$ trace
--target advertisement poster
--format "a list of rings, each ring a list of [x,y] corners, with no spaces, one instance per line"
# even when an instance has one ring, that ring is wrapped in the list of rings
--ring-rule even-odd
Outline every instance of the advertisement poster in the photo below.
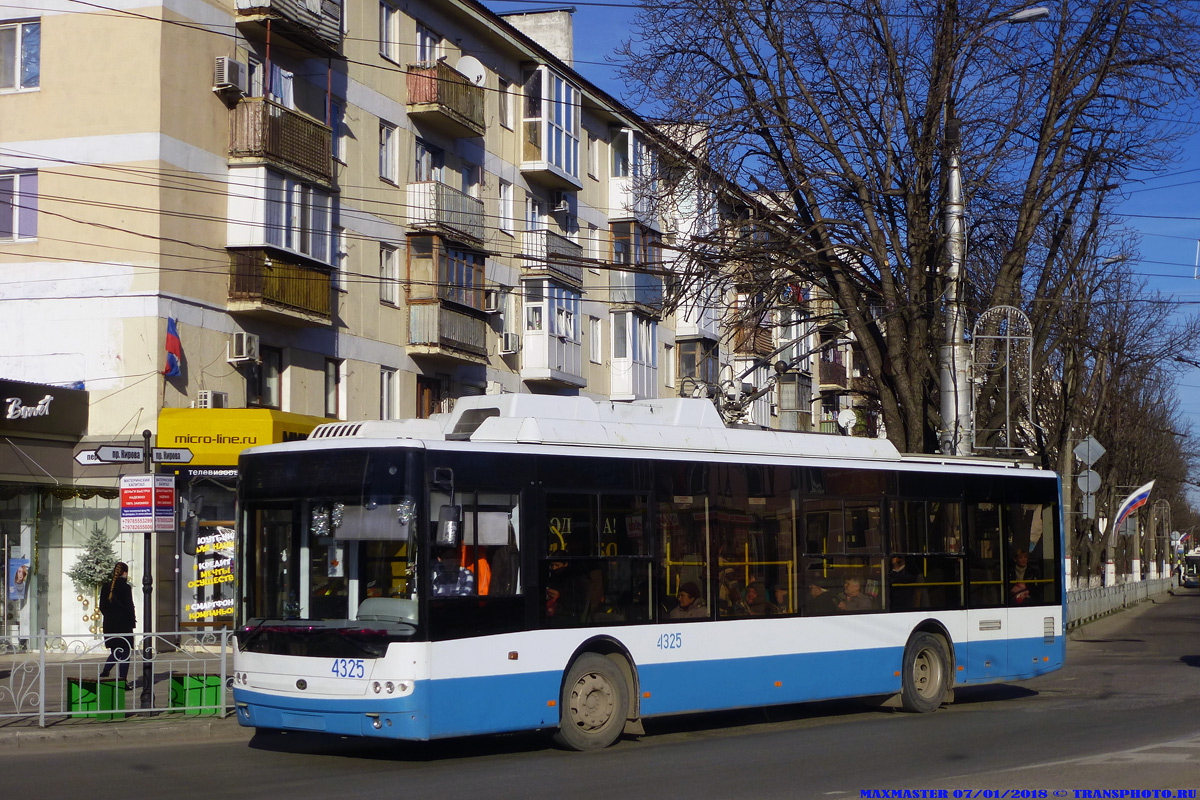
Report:
[[[204,531],[197,540],[196,559],[194,566],[194,578],[188,582],[188,589],[193,601],[185,604],[184,613],[185,620],[190,623],[232,624],[234,613],[235,548],[235,531],[232,527],[217,526]]]
[[[22,558],[9,558],[7,565],[7,583],[8,589],[7,600],[24,600],[26,595],[26,587],[29,579],[30,569],[30,563],[28,559]]]

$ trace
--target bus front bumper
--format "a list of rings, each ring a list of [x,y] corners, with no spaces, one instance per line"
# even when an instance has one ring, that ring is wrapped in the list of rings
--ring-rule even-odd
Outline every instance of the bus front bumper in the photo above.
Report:
[[[313,732],[347,736],[357,736],[426,741],[430,739],[430,725],[422,686],[419,682],[413,694],[403,697],[384,699],[327,699],[278,695],[238,688],[234,688],[234,702],[238,723],[242,726],[268,730]]]

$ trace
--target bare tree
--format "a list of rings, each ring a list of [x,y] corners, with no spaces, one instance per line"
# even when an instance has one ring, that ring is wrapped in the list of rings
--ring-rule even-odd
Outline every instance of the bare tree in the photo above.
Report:
[[[944,0],[930,4],[887,0],[793,3],[772,0],[643,0],[634,37],[623,49],[626,85],[641,87],[637,100],[676,125],[703,132],[702,154],[715,174],[771,200],[775,213],[758,224],[767,237],[740,237],[718,232],[682,246],[674,267],[684,297],[689,281],[711,291],[714,281],[746,281],[747,269],[725,270],[721,265],[767,264],[753,274],[768,296],[778,296],[778,282],[801,280],[818,284],[832,299],[865,364],[889,438],[904,451],[934,451],[939,428],[938,349],[946,339],[947,311],[961,299],[971,315],[998,304],[1020,306],[1034,322],[1035,375],[1067,367],[1057,317],[1073,284],[1097,278],[1098,231],[1108,228],[1117,184],[1131,171],[1162,168],[1173,156],[1179,129],[1168,121],[1183,115],[1173,98],[1190,97],[1200,75],[1194,54],[1200,41],[1199,7],[1167,0],[1062,0],[1042,25],[1004,25],[1023,6],[984,0]],[[946,140],[960,134],[968,222],[967,281],[947,280],[944,214],[948,178]],[[980,388],[980,408],[995,408],[999,384]]]

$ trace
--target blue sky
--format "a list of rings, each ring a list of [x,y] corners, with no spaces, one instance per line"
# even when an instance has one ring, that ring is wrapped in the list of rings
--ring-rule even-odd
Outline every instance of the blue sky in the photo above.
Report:
[[[1141,235],[1141,270],[1150,282],[1151,288],[1182,302],[1186,312],[1200,311],[1200,281],[1193,278],[1197,257],[1197,241],[1200,237],[1200,123],[1187,126],[1196,133],[1186,148],[1183,159],[1171,169],[1168,175],[1128,184],[1121,212],[1127,215],[1127,226]],[[496,12],[574,7],[575,67],[581,74],[616,98],[627,101],[615,67],[607,63],[618,43],[629,36],[629,27],[635,12],[632,1],[594,2],[580,4],[545,2],[516,2],[483,0],[485,5]],[[1200,370],[1191,369],[1178,380],[1181,409],[1200,435]]]

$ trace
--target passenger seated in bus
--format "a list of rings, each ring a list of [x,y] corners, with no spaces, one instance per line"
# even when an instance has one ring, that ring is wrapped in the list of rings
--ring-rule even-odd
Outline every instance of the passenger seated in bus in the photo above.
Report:
[[[474,594],[475,582],[475,576],[471,571],[461,566],[459,551],[454,548],[441,548],[437,554],[437,560],[433,565],[431,572],[432,596],[468,596]]]
[[[1036,595],[1040,594],[1036,585],[1031,586],[1025,581],[1037,581],[1041,576],[1036,562],[1030,563],[1028,551],[1022,547],[1014,552],[1013,564],[1010,570],[1010,594],[1014,604],[1027,604],[1034,600],[1039,599]]]
[[[844,590],[839,596],[837,607],[840,611],[849,612],[867,611],[872,609],[872,603],[870,598],[862,593],[862,581],[857,578],[847,578],[844,583]]]
[[[789,594],[787,589],[783,587],[777,587],[774,593],[775,599],[774,601],[779,613],[790,613],[792,610],[789,601]]]
[[[814,582],[809,584],[809,598],[806,604],[806,613],[810,616],[818,616],[831,615],[838,611],[835,595],[820,585]]]
[[[764,583],[760,581],[754,581],[747,588],[744,600],[747,611],[750,616],[766,616],[778,613],[778,608],[768,600],[768,594]]]
[[[678,606],[670,611],[669,618],[674,619],[703,619],[709,617],[709,613],[698,586],[695,582],[684,582],[677,593]]]

